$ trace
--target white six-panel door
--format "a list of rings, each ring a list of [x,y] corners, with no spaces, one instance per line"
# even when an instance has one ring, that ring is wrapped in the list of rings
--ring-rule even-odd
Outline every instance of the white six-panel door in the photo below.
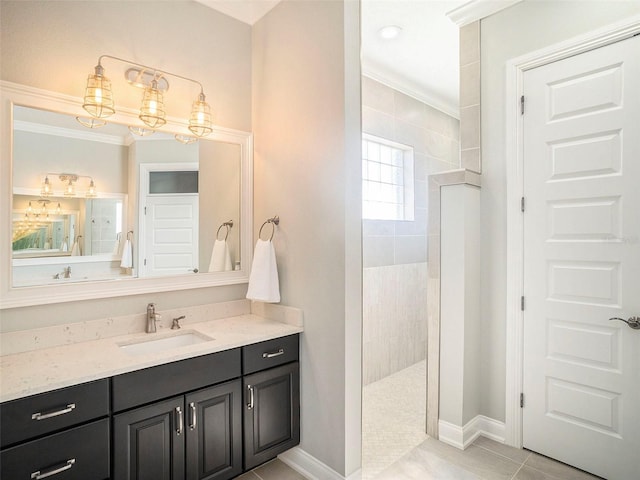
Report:
[[[524,218],[524,373],[523,446],[611,480],[640,479],[640,332],[609,318],[640,316],[640,37],[633,38],[525,72],[524,85],[526,108],[524,119],[524,188],[526,203]]]

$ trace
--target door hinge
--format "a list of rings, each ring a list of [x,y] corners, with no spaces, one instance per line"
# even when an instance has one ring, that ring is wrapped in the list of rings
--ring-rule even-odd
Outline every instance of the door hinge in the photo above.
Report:
[[[520,103],[521,115],[523,115],[525,111],[525,98],[523,94],[520,99]]]
[[[525,210],[525,197],[521,197],[521,212],[524,212]]]
[[[521,305],[521,311],[524,311],[525,307],[525,297],[523,296],[521,296],[520,307]]]
[[[144,210],[144,215],[148,214],[147,213],[147,208],[145,205]]]
[[[143,262],[143,265],[146,266],[147,264],[147,259],[145,258]]]
[[[524,408],[524,395],[522,392],[520,395],[520,408]]]

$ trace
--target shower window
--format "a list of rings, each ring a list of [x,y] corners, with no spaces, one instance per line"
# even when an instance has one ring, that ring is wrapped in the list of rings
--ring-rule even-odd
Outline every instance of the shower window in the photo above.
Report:
[[[413,163],[413,148],[386,139],[365,134],[362,141],[362,173],[363,219],[412,221],[414,217],[414,186]]]

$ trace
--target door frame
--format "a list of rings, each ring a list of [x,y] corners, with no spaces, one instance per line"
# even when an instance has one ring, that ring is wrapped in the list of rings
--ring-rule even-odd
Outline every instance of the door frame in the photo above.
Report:
[[[506,337],[505,444],[522,449],[522,422],[523,418],[520,400],[523,384],[524,324],[524,314],[521,308],[521,298],[524,294],[523,277],[524,250],[523,221],[521,202],[524,192],[523,164],[524,160],[523,133],[523,120],[520,110],[520,99],[523,94],[523,79],[526,71],[632,37],[640,33],[640,15],[624,20],[510,60],[506,65],[506,132],[507,229]]]

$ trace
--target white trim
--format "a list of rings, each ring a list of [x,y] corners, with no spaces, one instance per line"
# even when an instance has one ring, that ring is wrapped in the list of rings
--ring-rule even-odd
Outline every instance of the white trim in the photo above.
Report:
[[[68,128],[51,126],[33,122],[18,120],[13,121],[14,131],[21,131],[76,139],[122,146],[127,145],[127,139],[119,136],[100,133],[90,130],[82,131]]]
[[[473,443],[480,435],[500,443],[504,443],[505,424],[494,419],[482,415],[478,415],[462,427],[457,426],[443,420],[439,420],[439,440],[457,448],[463,450]]]
[[[299,447],[295,447],[277,456],[280,460],[305,477],[310,480],[344,480],[346,478],[328,466]],[[354,480],[361,477],[359,470],[347,478]]]
[[[390,78],[369,65],[362,65],[362,76],[367,77],[390,88],[413,98],[454,118],[459,120],[460,114],[458,105],[451,104],[441,99],[436,98],[409,86],[398,78],[394,79]]]
[[[489,16],[518,3],[523,0],[473,0],[446,13],[446,16],[460,27],[464,26],[473,22]]]
[[[622,40],[640,33],[640,15],[625,20],[524,55],[508,61],[506,65],[506,158],[514,160],[507,162],[506,169],[507,191],[507,240],[506,367],[505,434],[505,443],[516,448],[522,448],[522,410],[519,405],[522,388],[524,343],[523,328],[523,313],[520,308],[520,298],[523,294],[523,219],[520,209],[520,199],[523,195],[523,131],[522,118],[519,113],[520,99],[523,93],[523,77],[525,71]]]

